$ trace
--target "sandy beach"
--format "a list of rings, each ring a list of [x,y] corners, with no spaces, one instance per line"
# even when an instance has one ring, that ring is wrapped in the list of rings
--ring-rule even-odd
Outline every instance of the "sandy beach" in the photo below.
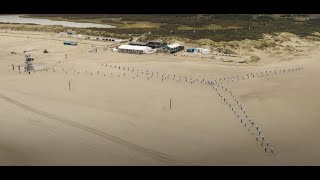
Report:
[[[205,59],[168,55],[136,55],[111,52],[112,43],[84,40],[76,40],[80,46],[64,46],[63,41],[75,39],[63,37],[53,33],[10,31],[0,30],[0,37],[0,115],[1,119],[0,134],[0,165],[317,165],[320,161],[320,133],[317,129],[320,125],[320,85],[318,81],[320,74],[319,50],[315,49],[306,56],[299,56],[281,61],[261,55],[261,62],[254,64],[223,63],[212,59]],[[17,68],[24,65],[25,54],[30,54],[34,59],[35,70],[29,74]],[[239,122],[246,114],[255,124],[247,122]],[[256,129],[256,124],[265,139],[263,145]],[[219,80],[219,86],[207,84],[212,80]],[[94,47],[99,48],[97,53],[88,51]],[[44,49],[49,50],[47,54],[42,53]],[[11,70],[14,63],[16,70]],[[270,147],[275,148],[272,153]],[[241,111],[239,104],[243,107]]]

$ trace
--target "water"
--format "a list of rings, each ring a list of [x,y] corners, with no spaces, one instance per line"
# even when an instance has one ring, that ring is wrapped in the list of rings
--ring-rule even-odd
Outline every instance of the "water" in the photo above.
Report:
[[[93,28],[91,27],[102,28],[115,28],[115,26],[98,24],[90,23],[80,23],[64,21],[57,21],[46,19],[31,18],[27,18],[19,17],[21,15],[0,15],[0,22],[7,23],[22,23],[20,24],[31,23],[41,25],[61,25],[67,27],[87,28]]]

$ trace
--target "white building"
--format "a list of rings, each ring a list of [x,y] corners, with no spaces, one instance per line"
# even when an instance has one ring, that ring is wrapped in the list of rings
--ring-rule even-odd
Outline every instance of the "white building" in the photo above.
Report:
[[[210,50],[209,49],[199,48],[195,48],[194,53],[195,53],[209,54],[210,52]]]
[[[152,52],[152,48],[147,46],[140,46],[126,45],[122,45],[118,47],[118,52],[131,53],[139,54],[148,53]]]

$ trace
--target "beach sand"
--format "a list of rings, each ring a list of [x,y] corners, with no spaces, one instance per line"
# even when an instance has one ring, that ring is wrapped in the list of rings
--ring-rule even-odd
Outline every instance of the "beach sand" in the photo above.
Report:
[[[315,51],[306,56],[279,62],[268,61],[254,64],[229,64],[207,59],[200,59],[167,55],[141,55],[123,54],[102,49],[109,43],[83,40],[76,40],[80,46],[64,46],[63,41],[70,39],[51,33],[8,31],[0,31],[0,115],[1,119],[0,134],[0,165],[7,165],[318,165],[320,161],[320,132],[316,130],[320,125],[320,113],[318,109],[320,105],[320,86],[318,82],[320,66],[319,53]],[[275,149],[274,153],[266,152],[257,140],[217,94],[212,86],[200,82],[238,75],[245,76],[250,73],[270,71],[300,67],[304,70],[273,74],[231,82],[223,82],[245,108],[249,117],[257,123],[264,136]],[[34,65],[38,70],[29,74],[17,70],[18,65],[24,66],[24,50],[34,58]],[[98,53],[88,52],[93,46],[98,47]],[[165,78],[170,74],[169,79],[160,80],[163,73]],[[219,91],[227,98],[228,92]],[[43,53],[44,48],[48,50],[48,54]],[[39,69],[48,67],[49,71]],[[170,110],[170,98],[173,104]],[[16,68],[13,72],[12,63]],[[11,54],[14,50],[18,54]]]

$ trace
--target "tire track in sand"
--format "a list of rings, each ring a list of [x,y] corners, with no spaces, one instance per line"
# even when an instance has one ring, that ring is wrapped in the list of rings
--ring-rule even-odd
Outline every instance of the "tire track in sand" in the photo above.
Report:
[[[181,165],[185,164],[185,163],[175,159],[171,158],[169,155],[149,149],[127,141],[107,133],[98,130],[78,123],[68,120],[62,118],[58,116],[41,111],[21,103],[12,99],[1,94],[0,93],[0,98],[21,108],[46,117],[66,124],[72,127],[75,127],[98,136],[111,141],[125,146],[138,152],[142,153],[151,157],[155,159],[163,162],[167,164],[174,164]]]

